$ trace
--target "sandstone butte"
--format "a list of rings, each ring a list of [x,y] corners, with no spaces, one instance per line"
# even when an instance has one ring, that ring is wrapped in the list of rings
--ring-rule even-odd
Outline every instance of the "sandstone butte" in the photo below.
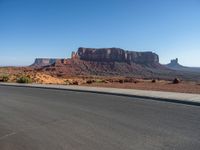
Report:
[[[81,48],[83,47],[79,48],[77,52],[72,52],[71,59],[78,59],[86,61],[101,62],[125,62],[131,64],[129,63],[144,64],[142,65],[154,64],[159,63],[159,57],[158,55],[154,53],[149,51],[147,52],[141,52],[129,51],[118,48],[102,48],[98,49],[92,48]],[[31,66],[36,66],[38,67],[51,65],[57,61],[65,61],[65,59],[61,59],[45,58],[36,58],[36,59],[33,65]]]
[[[101,48],[97,49],[93,48],[86,48],[80,47],[76,52],[72,52],[71,58],[67,59],[40,58],[37,58],[31,66],[32,67],[38,70],[54,76],[71,76],[84,75],[89,76],[93,75],[98,76],[129,76],[142,77],[147,78],[158,77],[158,70],[165,74],[169,74],[169,69],[159,63],[159,56],[151,51],[144,52],[140,52],[124,50],[119,48]]]
[[[81,84],[93,86],[118,87],[125,88],[132,88],[152,90],[158,90],[171,91],[182,92],[199,93],[200,83],[200,77],[198,72],[191,72],[177,71],[170,68],[169,69],[169,65],[161,65],[159,62],[159,56],[152,52],[141,52],[129,51],[118,48],[102,48],[98,49],[92,48],[79,48],[76,52],[72,52],[71,58],[65,59],[43,58],[37,58],[34,63],[30,66],[26,67],[8,67],[0,68],[0,74],[8,74],[10,78],[8,82],[16,82],[16,79],[23,75],[31,78],[34,83],[49,84],[70,84],[77,85]],[[175,78],[182,79],[180,84],[170,84]],[[178,59],[172,61],[170,67],[178,66]],[[183,81],[190,81],[184,83]],[[152,81],[156,81],[153,84]],[[181,70],[183,67],[181,65]],[[125,83],[127,84],[120,84]]]

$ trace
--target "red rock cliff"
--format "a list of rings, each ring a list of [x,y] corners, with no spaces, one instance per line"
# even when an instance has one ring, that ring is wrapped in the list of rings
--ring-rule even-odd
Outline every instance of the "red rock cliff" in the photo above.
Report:
[[[114,62],[112,61],[121,62],[133,63],[144,64],[148,64],[159,63],[159,56],[156,54],[152,52],[142,52],[128,51],[118,48],[103,48],[99,49],[91,48],[79,48],[76,54],[79,59],[89,61],[109,62]]]

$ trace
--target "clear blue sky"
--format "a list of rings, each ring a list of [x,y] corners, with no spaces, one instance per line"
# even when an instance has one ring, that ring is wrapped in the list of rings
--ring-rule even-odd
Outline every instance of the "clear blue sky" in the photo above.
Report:
[[[178,57],[181,64],[189,66],[200,66],[200,0],[0,0],[0,65],[30,65],[36,57],[45,57],[60,58],[70,57],[71,51],[75,50],[79,47],[118,47],[130,50],[146,51],[147,50],[153,51],[160,55],[160,63],[168,63],[170,59]]]

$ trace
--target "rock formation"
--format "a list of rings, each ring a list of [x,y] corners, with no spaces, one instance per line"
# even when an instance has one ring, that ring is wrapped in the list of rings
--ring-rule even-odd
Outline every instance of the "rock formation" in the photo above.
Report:
[[[152,52],[145,52],[125,51],[125,50],[118,48],[103,48],[99,49],[91,48],[79,48],[77,52],[72,52],[71,59],[79,59],[84,61],[107,62],[118,62],[133,63],[145,65],[150,65],[159,63],[159,56],[156,54]],[[65,59],[61,59],[43,58],[37,58],[33,64],[30,66],[37,67],[42,67],[54,64],[54,63],[59,62],[61,63],[65,61]]]
[[[162,71],[166,72],[167,75],[170,70],[160,64],[158,55],[152,52],[140,52],[128,51],[118,48],[103,48],[99,49],[91,48],[79,48],[77,52],[72,52],[71,59],[36,59],[34,65],[38,70],[43,71],[54,76],[75,76],[80,75],[111,76],[115,75],[120,76],[133,76],[144,77],[156,76],[157,72]]]
[[[57,59],[47,58],[36,58],[35,61],[31,66],[38,67],[42,67],[46,66],[51,65],[56,62]]]
[[[178,58],[174,59],[172,59],[170,63],[166,65],[169,67],[173,67],[171,68],[176,67],[184,67],[180,65],[178,61]]]
[[[166,65],[165,66],[170,69],[178,71],[191,72],[193,72],[200,73],[200,68],[198,67],[187,67],[180,64],[179,65],[178,58],[175,59],[172,59],[170,63]]]
[[[107,62],[123,62],[141,64],[150,64],[159,63],[159,56],[156,54],[152,52],[144,52],[126,51],[125,50],[118,48],[103,48],[99,49],[91,48],[79,48],[77,52],[77,53],[72,52],[72,58],[78,58],[82,60],[90,61]]]

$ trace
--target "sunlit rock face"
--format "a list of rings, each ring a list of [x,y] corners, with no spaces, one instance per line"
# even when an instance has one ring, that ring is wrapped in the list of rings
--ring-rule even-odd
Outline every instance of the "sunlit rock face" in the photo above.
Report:
[[[102,48],[98,49],[92,48],[79,48],[77,52],[77,57],[82,60],[91,61],[111,62],[113,61],[120,62],[135,63],[142,64],[146,64],[151,63],[149,64],[155,63],[159,63],[159,56],[156,54],[152,52],[142,52],[128,51],[118,48]]]

